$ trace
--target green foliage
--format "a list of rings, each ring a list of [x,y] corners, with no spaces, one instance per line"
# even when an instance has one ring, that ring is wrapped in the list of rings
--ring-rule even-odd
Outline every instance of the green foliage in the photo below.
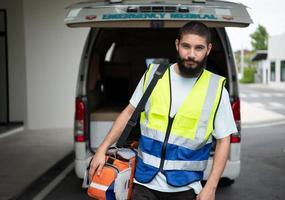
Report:
[[[247,67],[249,68],[244,68],[244,72],[243,77],[240,81],[240,83],[253,83],[255,82],[254,77],[255,72],[255,68]]]
[[[251,44],[253,48],[254,51],[259,50],[267,50],[268,44],[268,34],[265,27],[261,25],[258,25],[257,30],[256,28],[255,32],[250,35],[251,39]]]
[[[255,67],[256,63],[252,62],[252,58],[255,53],[253,51],[245,50],[244,51],[244,68],[253,67]],[[241,70],[241,53],[242,52],[239,51],[235,52],[235,58],[237,69],[240,74]]]

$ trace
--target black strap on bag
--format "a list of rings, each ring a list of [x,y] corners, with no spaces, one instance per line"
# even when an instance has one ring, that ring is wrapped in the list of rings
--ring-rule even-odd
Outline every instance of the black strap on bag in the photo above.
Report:
[[[132,129],[136,126],[137,120],[142,110],[144,110],[145,105],[149,97],[158,81],[162,77],[165,72],[167,68],[167,64],[163,63],[159,65],[159,66],[155,72],[152,79],[143,95],[134,111],[125,128],[122,133],[122,134],[116,144],[116,146],[120,148],[124,146]]]

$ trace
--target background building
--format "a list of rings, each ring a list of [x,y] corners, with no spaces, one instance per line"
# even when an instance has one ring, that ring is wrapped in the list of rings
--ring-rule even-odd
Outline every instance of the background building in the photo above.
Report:
[[[268,84],[269,80],[268,71],[269,73],[269,63],[267,59],[267,50],[260,50],[256,52],[252,59],[253,62],[256,62],[256,68],[255,79],[255,83],[259,83]]]
[[[268,46],[268,52],[269,72],[269,83],[272,84],[281,84],[285,86],[285,52],[283,48],[285,47],[285,33],[282,33],[284,34],[269,37]]]
[[[14,122],[20,121],[24,122],[25,128],[32,129],[59,128],[69,128],[73,126],[75,91],[77,76],[81,54],[89,28],[73,29],[67,28],[64,23],[64,19],[66,12],[65,8],[77,0],[51,0],[47,1],[41,0],[1,0],[0,3],[0,109],[0,123]]]

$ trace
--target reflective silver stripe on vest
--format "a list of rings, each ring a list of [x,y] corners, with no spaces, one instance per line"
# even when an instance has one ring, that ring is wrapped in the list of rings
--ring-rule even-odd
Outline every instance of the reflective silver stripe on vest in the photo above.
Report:
[[[181,170],[198,171],[202,171],[206,169],[207,164],[207,160],[203,161],[189,161],[171,160],[165,160],[163,168],[163,170]],[[161,159],[157,157],[146,153],[141,151],[142,150],[138,149],[138,156],[142,159],[144,163],[154,167],[157,168],[161,167],[160,166]]]
[[[147,87],[150,83],[155,73],[159,66],[159,64],[153,64],[153,66],[150,72],[146,72],[149,73],[148,80],[144,80],[147,81],[143,84],[145,85],[146,83],[146,87],[144,88],[148,88]]]
[[[217,75],[212,73],[210,79],[207,93],[202,111],[200,118],[198,122],[197,130],[195,135],[195,139],[196,141],[200,141],[204,140],[207,131],[207,127],[208,123],[212,110],[214,103],[216,98],[217,92],[219,85],[220,76]]]
[[[196,150],[202,146],[203,146],[206,144],[212,143],[212,137],[209,138],[208,141],[202,142],[202,144],[198,144],[198,142],[184,137],[178,136],[177,136],[174,134],[170,134],[170,136],[168,142],[169,144],[173,144],[181,146],[187,148],[191,150]],[[164,133],[147,127],[143,124],[140,125],[141,129],[141,133],[142,135],[155,140],[159,141],[163,143],[165,138],[165,133]]]

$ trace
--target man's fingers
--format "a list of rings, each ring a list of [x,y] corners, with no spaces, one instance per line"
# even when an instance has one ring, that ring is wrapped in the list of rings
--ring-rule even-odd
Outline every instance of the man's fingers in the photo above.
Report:
[[[100,164],[97,169],[97,175],[100,175],[101,172],[104,165],[105,164]]]
[[[91,182],[94,172],[94,168],[92,167],[90,167],[88,174],[89,172],[89,182]]]
[[[89,171],[89,180],[91,181],[96,169],[98,166],[95,164],[91,163]]]
[[[94,176],[95,173],[97,173],[97,175],[101,175],[100,174],[104,165],[104,163],[98,163],[91,165],[89,171],[89,180],[91,181],[93,176]]]
[[[91,182],[92,179],[95,173],[97,173],[97,175],[100,175],[101,172],[103,167],[104,166],[106,161],[105,161],[106,159],[105,154],[100,154],[97,152],[94,156],[90,163],[90,167],[88,171],[89,182]]]

